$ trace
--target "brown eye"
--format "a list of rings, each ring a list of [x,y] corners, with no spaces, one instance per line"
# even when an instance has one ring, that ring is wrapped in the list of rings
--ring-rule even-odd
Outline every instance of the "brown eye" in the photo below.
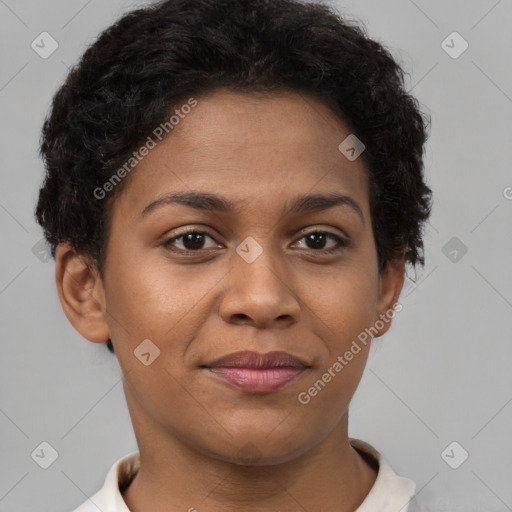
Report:
[[[350,244],[348,242],[334,233],[318,231],[314,231],[303,236],[300,240],[305,240],[306,249],[310,249],[314,251],[325,252],[333,252],[341,249],[348,246]],[[330,240],[334,241],[335,245],[330,247],[326,247],[326,246]]]
[[[173,237],[165,241],[162,245],[167,248],[169,248],[178,252],[198,252],[203,249],[210,249],[218,246],[216,243],[214,247],[205,247],[208,238],[213,241],[215,240],[208,234],[200,231],[189,231]]]

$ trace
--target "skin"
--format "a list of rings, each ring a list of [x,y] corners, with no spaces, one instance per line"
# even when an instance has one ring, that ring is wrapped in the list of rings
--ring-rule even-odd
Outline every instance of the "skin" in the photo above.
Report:
[[[367,174],[362,157],[350,162],[337,147],[352,132],[322,101],[290,91],[266,96],[218,90],[200,98],[191,113],[137,165],[114,204],[103,280],[86,257],[75,253],[68,243],[58,245],[56,281],[63,309],[74,327],[89,341],[100,343],[111,337],[124,377],[124,389],[141,457],[141,469],[123,496],[132,512],[197,509],[201,511],[354,511],[362,502],[375,482],[376,474],[348,441],[348,406],[363,373],[369,349],[369,343],[306,405],[299,403],[298,394],[308,390],[365,329],[372,325],[398,301],[404,278],[404,257],[394,261],[379,275],[370,215]],[[210,375],[198,366],[238,350],[285,351],[308,362],[311,367],[279,391],[261,394],[244,392]],[[166,204],[141,217],[142,209],[165,193],[193,191],[220,195],[235,204],[234,212],[207,212],[179,204]],[[345,204],[299,215],[286,210],[296,196],[313,193],[349,195],[360,207],[362,216]],[[349,246],[325,255],[318,249],[339,247],[334,239],[310,243],[300,229],[335,234],[349,241]],[[248,235],[254,238],[264,251],[253,263],[247,263],[235,250]],[[147,367],[133,354],[137,346],[148,337],[160,350],[160,355]],[[202,244],[183,237],[167,247],[161,244],[182,232],[187,225],[207,233]],[[188,256],[174,252],[188,247],[200,251]],[[390,321],[378,332],[377,337],[389,330]]]

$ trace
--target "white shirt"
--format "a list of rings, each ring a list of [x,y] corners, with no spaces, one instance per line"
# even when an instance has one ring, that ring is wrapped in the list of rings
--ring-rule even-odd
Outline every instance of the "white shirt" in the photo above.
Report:
[[[356,439],[350,438],[350,444],[371,464],[373,463],[378,470],[376,481],[363,502],[355,512],[408,512],[409,504],[414,494],[416,484],[411,480],[397,475],[383,458],[380,453],[369,444]],[[102,488],[73,512],[120,512],[131,512],[127,506],[121,494],[120,487],[124,489],[139,468],[140,464],[139,452],[132,452],[117,460],[109,470]]]

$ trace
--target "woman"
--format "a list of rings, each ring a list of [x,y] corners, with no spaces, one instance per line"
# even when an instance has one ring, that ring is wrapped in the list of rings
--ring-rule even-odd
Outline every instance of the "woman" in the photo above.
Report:
[[[198,510],[382,512],[411,511],[415,482],[397,475],[374,447],[348,436],[348,407],[365,367],[371,340],[386,333],[401,306],[399,300],[406,265],[423,264],[422,226],[430,214],[431,191],[424,181],[422,156],[427,124],[414,99],[404,91],[401,69],[384,47],[322,5],[288,0],[167,0],[127,14],[106,30],[88,50],[57,93],[43,129],[41,151],[48,169],[35,213],[55,256],[58,295],[69,321],[88,341],[105,343],[117,357],[123,373],[124,389],[139,449],[114,463],[102,488],[76,511]]]

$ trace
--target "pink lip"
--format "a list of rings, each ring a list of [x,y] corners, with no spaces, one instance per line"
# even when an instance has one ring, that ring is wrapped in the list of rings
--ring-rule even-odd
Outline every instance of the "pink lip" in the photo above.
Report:
[[[264,354],[248,351],[231,354],[205,366],[212,374],[247,392],[269,392],[278,390],[302,373],[308,366],[297,358],[285,352],[271,352]]]
[[[249,392],[266,392],[275,391],[284,386],[303,371],[298,369],[285,367],[268,369],[232,368],[218,367],[209,369],[213,374],[229,382],[239,388]]]

